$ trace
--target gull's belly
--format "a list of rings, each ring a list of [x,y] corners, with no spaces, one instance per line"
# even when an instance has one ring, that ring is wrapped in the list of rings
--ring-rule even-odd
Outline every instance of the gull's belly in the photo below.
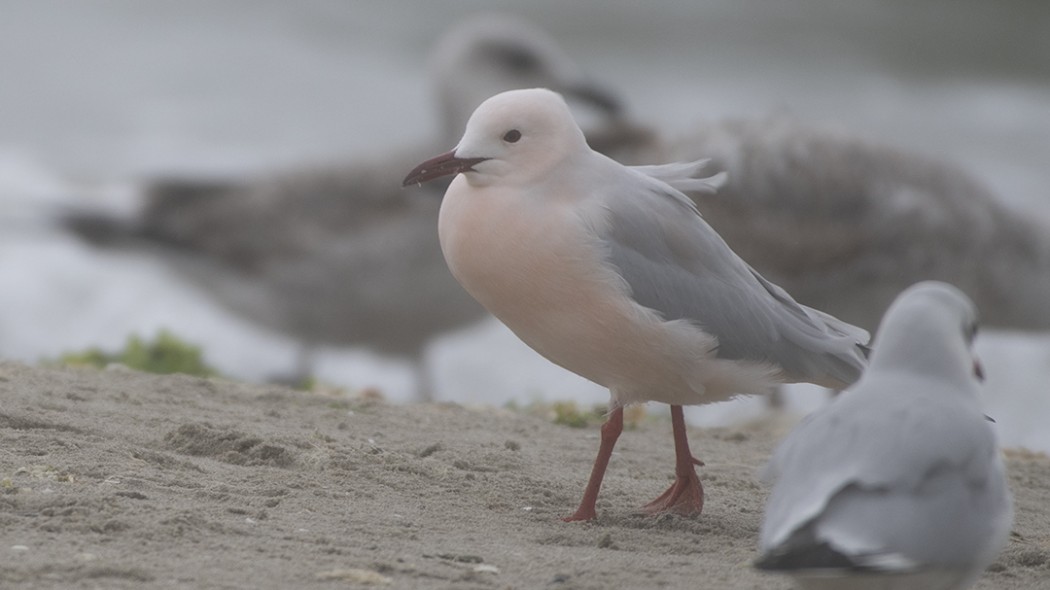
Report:
[[[453,274],[470,293],[529,346],[558,365],[613,390],[687,389],[682,374],[690,356],[697,358],[702,352],[682,349],[656,315],[634,304],[614,270],[602,262],[602,249],[569,205],[546,206],[536,211],[495,198],[473,197],[468,206],[446,196],[440,222],[442,248]]]

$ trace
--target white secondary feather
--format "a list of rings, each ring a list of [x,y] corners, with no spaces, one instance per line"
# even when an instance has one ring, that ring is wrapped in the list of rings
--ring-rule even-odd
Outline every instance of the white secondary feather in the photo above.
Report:
[[[728,177],[724,171],[708,177],[700,177],[699,174],[704,171],[711,159],[703,159],[694,162],[684,163],[672,163],[660,165],[632,166],[630,168],[646,175],[660,180],[673,187],[676,191],[713,194],[724,185]]]

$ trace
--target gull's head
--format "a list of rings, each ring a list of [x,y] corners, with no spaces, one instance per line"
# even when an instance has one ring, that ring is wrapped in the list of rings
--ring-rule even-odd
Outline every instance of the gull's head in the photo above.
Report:
[[[938,281],[924,281],[905,289],[895,300],[885,314],[878,330],[870,366],[887,365],[943,377],[955,376],[970,379],[983,379],[983,371],[972,346],[978,330],[978,312],[972,300],[954,286]]]
[[[472,186],[483,186],[497,182],[505,184],[525,184],[538,181],[575,155],[590,152],[586,141],[563,98],[555,92],[545,89],[528,89],[503,92],[484,101],[471,115],[462,138],[453,150],[424,162],[411,171],[404,181],[403,186],[420,183],[461,172]]]
[[[449,141],[461,132],[471,112],[485,99],[506,90],[540,87],[549,88],[565,95],[568,99],[593,108],[599,113],[614,116],[620,113],[620,104],[608,91],[594,83],[551,37],[528,21],[502,14],[483,14],[466,19],[446,34],[437,45],[430,67]]]

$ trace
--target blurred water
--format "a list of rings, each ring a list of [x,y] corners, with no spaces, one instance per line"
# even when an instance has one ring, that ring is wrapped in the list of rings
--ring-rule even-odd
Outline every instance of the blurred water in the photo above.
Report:
[[[429,137],[436,132],[425,64],[428,49],[447,27],[475,10],[512,9],[546,28],[594,77],[621,92],[636,118],[670,131],[704,118],[786,111],[798,117],[960,162],[1013,205],[1050,220],[1050,34],[1050,11],[1040,1],[866,0],[844,3],[832,0],[623,2],[499,2],[208,0],[173,2],[133,0],[4,0],[0,22],[0,285],[0,357],[31,360],[90,345],[119,346],[127,333],[169,326],[205,347],[211,361],[239,378],[259,378],[291,369],[295,344],[234,319],[147,258],[97,253],[40,222],[54,204],[89,199],[127,205],[134,195],[128,183],[156,173],[236,174],[319,160],[348,158]],[[472,402],[571,396],[597,403],[606,393],[536,357],[499,326],[490,324],[447,337],[432,348],[429,359],[441,396]],[[989,373],[990,409],[1009,443],[1050,450],[1050,399],[1044,388],[1050,373],[1050,336],[985,335],[979,346]],[[354,385],[377,384],[396,399],[409,398],[413,385],[406,364],[360,351],[325,351],[320,368],[322,378]],[[710,423],[759,411],[753,402],[693,411],[694,422]],[[797,408],[812,408],[823,397],[810,391],[792,396]]]

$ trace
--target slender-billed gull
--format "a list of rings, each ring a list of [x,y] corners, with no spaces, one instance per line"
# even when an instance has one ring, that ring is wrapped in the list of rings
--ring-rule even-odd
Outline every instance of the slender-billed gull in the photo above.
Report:
[[[759,568],[793,575],[802,587],[817,589],[959,589],[969,587],[992,561],[1006,541],[1012,522],[1011,499],[992,423],[981,413],[979,370],[971,345],[977,329],[977,309],[963,293],[948,284],[930,281],[912,286],[895,300],[881,324],[868,369],[858,383],[824,409],[806,419],[777,449],[767,471],[777,479],[768,503],[761,532]]]
[[[679,190],[713,190],[714,180],[689,178],[698,166],[675,165],[628,168],[590,149],[562,97],[547,89],[529,89],[505,92],[483,102],[470,118],[460,142],[452,151],[428,160],[409,173],[403,184],[410,185],[456,174],[445,195],[439,219],[440,244],[454,276],[478,300],[528,345],[556,364],[610,389],[612,412],[603,428],[600,450],[578,511],[565,520],[594,519],[596,498],[616,439],[622,430],[623,405],[651,400],[671,404],[676,456],[676,481],[665,493],[646,506],[647,511],[695,514],[702,509],[703,494],[688,446],[681,405],[723,401],[737,394],[768,392],[776,383],[805,381],[840,387],[855,381],[864,367],[867,332],[797,303],[783,290],[763,278],[732,252]]]
[[[228,309],[253,322],[297,338],[305,347],[296,378],[307,372],[310,348],[322,345],[365,345],[380,353],[407,356],[415,361],[422,393],[429,392],[421,356],[428,341],[436,335],[485,317],[483,309],[450,277],[436,238],[440,186],[404,191],[398,189],[404,170],[432,151],[422,144],[367,161],[308,167],[240,182],[166,179],[147,188],[144,208],[131,220],[93,211],[77,211],[66,218],[67,225],[96,244],[149,246]],[[562,91],[609,118],[619,114],[617,102],[593,82],[546,35],[524,20],[491,15],[465,21],[439,41],[432,67],[444,127],[461,129],[470,113],[483,99],[506,89],[545,84]],[[446,146],[456,138],[438,138],[433,145]]]
[[[727,171],[730,179],[717,195],[692,194],[699,210],[734,250],[768,278],[785,288],[798,300],[872,331],[895,296],[910,285],[929,278],[953,283],[976,302],[986,326],[1018,330],[1050,330],[1050,226],[1008,206],[968,170],[940,159],[865,140],[844,132],[827,130],[784,115],[760,118],[715,120],[670,138],[639,134],[646,146],[626,150],[642,161],[692,160],[701,157],[711,158],[714,169]]]

